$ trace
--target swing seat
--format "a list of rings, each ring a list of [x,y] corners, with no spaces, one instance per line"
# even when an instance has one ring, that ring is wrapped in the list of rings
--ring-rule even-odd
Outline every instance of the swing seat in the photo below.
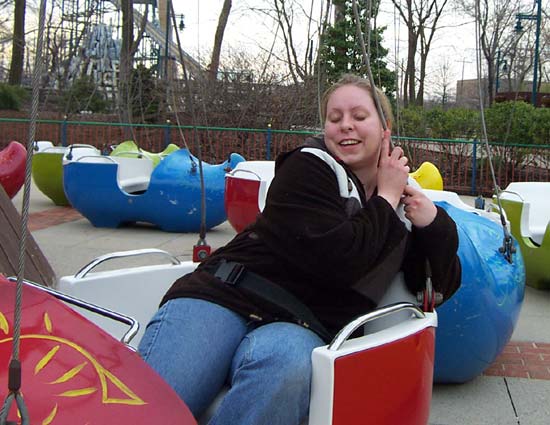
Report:
[[[523,204],[522,212],[519,221],[513,224],[519,230],[519,235],[523,238],[528,237],[536,246],[541,246],[547,229],[550,222],[550,182],[515,182],[509,184],[502,194],[500,199],[509,202],[518,202]]]
[[[518,242],[522,255],[525,260],[526,276],[527,285],[539,289],[550,289],[550,182],[515,182],[510,184],[501,194],[500,201],[510,225],[510,232]],[[492,207],[493,211],[498,211],[498,205],[495,198]]]
[[[150,424],[153,417],[157,423],[191,425],[196,423],[189,410],[176,394],[140,357],[137,353],[124,344],[114,339],[105,331],[44,290],[26,283],[23,289],[20,357],[22,368],[22,392],[32,423],[50,423],[60,425],[71,425],[79,421],[83,423],[133,425]],[[11,356],[14,326],[12,320],[15,301],[15,283],[0,277],[0,378],[0,396],[2,401],[7,397],[8,364]],[[13,403],[7,419],[19,424],[15,403]]]
[[[69,147],[59,146],[54,146],[50,141],[39,141],[34,143],[36,152],[33,154],[32,175],[34,181],[38,189],[58,206],[66,206],[70,204],[65,194],[63,186],[63,163],[69,160],[75,160],[82,156],[89,155],[100,155],[99,151],[94,147],[90,145],[70,145]],[[67,159],[68,154],[71,159]]]
[[[137,194],[145,191],[148,189],[152,172],[154,167],[153,161],[147,158],[114,157],[110,157],[117,163],[117,183],[120,190],[129,194]]]
[[[525,266],[521,253],[514,254],[514,261],[510,264],[499,251],[502,244],[502,228],[498,214],[477,209],[464,203],[456,193],[442,190],[423,189],[426,195],[437,205],[446,210],[457,225],[459,240],[458,254],[462,267],[461,288],[444,304],[438,309],[439,323],[437,330],[434,381],[440,383],[463,383],[475,378],[491,365],[509,340],[516,325],[523,300],[525,284]],[[238,167],[244,171],[226,175],[226,205],[229,220],[237,231],[252,222],[265,203],[267,189],[260,191],[260,181],[268,186],[272,177],[266,177],[258,171],[246,168],[252,162],[247,162]],[[265,161],[264,167],[273,170],[274,161]],[[412,176],[408,184],[419,186]]]
[[[380,425],[406,424],[426,424],[429,412],[434,359],[434,337],[437,320],[435,313],[422,314],[408,302],[397,309],[392,305],[362,317],[359,321],[355,321],[342,331],[337,347],[320,347],[312,353],[313,373],[312,399],[309,421],[310,425],[376,423]],[[164,251],[156,250],[138,250],[108,254],[91,262],[74,275],[61,278],[58,287],[62,292],[135,318],[140,323],[145,325],[154,313],[163,294],[175,279],[194,270],[197,263],[179,261]],[[170,264],[133,267],[103,271],[96,271],[99,266],[111,260],[152,255],[162,255]],[[124,332],[123,326],[84,310],[84,315],[98,324],[115,338],[121,338]],[[394,285],[383,302],[392,303],[396,300],[409,300],[411,296],[402,285]],[[350,340],[346,339],[354,329],[366,322],[373,326],[366,328],[367,336]],[[223,397],[223,391],[199,423],[206,423]],[[407,405],[407,417],[396,415],[395,405]],[[394,321],[385,321],[376,317],[390,313]],[[142,335],[139,331],[131,343],[136,348]],[[370,409],[376,409],[376,416],[371,416]]]
[[[18,142],[12,140],[7,147],[0,151],[0,184],[10,199],[16,195],[24,183],[26,165],[26,148]]]
[[[130,316],[142,325],[132,342],[132,346],[137,348],[146,325],[157,310],[162,297],[171,285],[180,277],[191,272],[196,268],[197,264],[189,261],[182,262],[164,250],[152,249],[135,250],[109,253],[95,259],[83,267],[75,275],[61,277],[58,282],[57,289],[64,293]],[[126,331],[125,327],[118,323],[82,310],[82,314],[92,320],[117,339],[121,339]],[[112,270],[97,270],[101,267],[116,260],[128,262],[129,266]]]
[[[416,181],[417,181],[420,186],[425,189],[438,190],[443,190],[443,180],[441,175],[437,167],[433,163],[429,162],[423,162],[417,170],[409,174]]]
[[[435,331],[437,324],[437,313],[423,313],[411,303],[400,303],[381,308],[357,319],[346,326],[330,345],[317,348],[312,352],[313,370],[309,425],[387,424],[414,425],[424,425],[428,423],[432,391],[432,382],[434,366]],[[355,339],[347,340],[354,330],[368,322],[385,316],[391,312],[395,314],[408,310],[413,313],[395,325]]]
[[[255,221],[256,217],[264,208],[268,188],[274,175],[274,161],[247,161],[240,163],[230,172],[225,175],[225,192],[224,203],[227,214],[227,218],[232,227],[238,232],[242,231],[246,226]]]
[[[172,232],[198,232],[201,227],[201,186],[198,159],[192,156],[187,149],[179,149],[165,157],[155,168],[152,161],[146,158],[129,158],[121,156],[89,157],[67,163],[63,166],[65,192],[72,205],[96,227],[117,227],[125,223],[144,222],[158,226],[162,230]],[[224,174],[245,158],[233,152],[227,160],[220,164],[212,165],[203,162],[206,208],[206,230],[218,225],[227,219],[223,203],[224,197]]]
[[[167,156],[180,148],[174,144],[169,144],[162,152],[158,153],[154,153],[146,151],[140,148],[135,142],[131,140],[127,140],[113,147],[113,149],[108,156],[115,157],[138,158],[146,158],[152,161],[154,168]]]

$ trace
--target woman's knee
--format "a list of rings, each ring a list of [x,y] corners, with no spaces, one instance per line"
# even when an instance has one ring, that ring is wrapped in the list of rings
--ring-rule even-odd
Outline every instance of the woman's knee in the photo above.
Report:
[[[230,368],[232,356],[246,332],[246,321],[239,315],[223,307],[202,300],[181,298],[169,301],[161,307],[149,324],[140,345],[139,350],[149,364],[157,371],[188,405],[195,415],[205,409],[223,385]]]
[[[261,374],[262,369],[266,376],[270,376],[285,386],[305,386],[309,388],[312,370],[311,355],[313,349],[325,344],[318,336],[309,330],[294,324],[283,322],[278,322],[263,326],[249,333],[239,348],[234,359],[233,369],[236,373],[238,368],[257,370]]]

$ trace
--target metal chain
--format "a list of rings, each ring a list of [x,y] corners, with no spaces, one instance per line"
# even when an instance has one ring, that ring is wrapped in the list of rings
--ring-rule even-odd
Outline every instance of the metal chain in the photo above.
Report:
[[[372,88],[372,94],[381,122],[384,130],[387,130],[387,123],[376,88],[369,57],[363,34],[356,0],[351,1],[354,14],[356,27],[357,37],[359,41],[362,52],[363,59],[366,67],[369,81]],[[370,14],[366,18],[366,30],[369,35],[371,31],[370,18],[371,20]],[[368,10],[371,11],[371,0],[368,0]]]
[[[12,402],[14,398],[20,415],[22,425],[29,425],[29,417],[20,389],[21,378],[20,353],[21,319],[23,291],[23,281],[25,270],[26,244],[28,233],[28,222],[30,198],[32,161],[34,149],[39,98],[39,88],[43,62],[42,56],[45,19],[46,0],[41,0],[39,12],[39,25],[37,37],[35,60],[32,79],[32,99],[29,132],[27,147],[26,166],[21,221],[21,226],[19,250],[19,259],[15,303],[12,348],[12,357],[9,368],[8,394],[0,414],[0,425],[5,425]]]
[[[183,56],[183,51],[178,33],[176,30],[176,37],[180,59],[182,66],[184,79],[187,92],[189,105],[193,127],[193,131],[197,149],[197,153],[199,173],[201,196],[201,219],[199,237],[199,244],[206,239],[206,202],[205,187],[203,169],[201,145],[197,130],[197,119],[194,106],[190,80],[188,75]],[[172,1],[169,1],[169,11],[175,27],[175,13],[173,7]]]
[[[475,1],[475,24],[476,52],[477,77],[482,133],[482,142],[486,149],[489,164],[497,202],[498,209],[504,236],[503,241],[503,245],[499,248],[499,252],[502,253],[506,260],[511,264],[513,255],[516,251],[512,238],[507,226],[502,207],[500,197],[500,189],[497,183],[496,177],[494,169],[492,155],[488,141],[488,137],[485,118],[483,99],[483,93],[481,77],[481,50],[479,45],[480,33],[480,14],[479,1]]]

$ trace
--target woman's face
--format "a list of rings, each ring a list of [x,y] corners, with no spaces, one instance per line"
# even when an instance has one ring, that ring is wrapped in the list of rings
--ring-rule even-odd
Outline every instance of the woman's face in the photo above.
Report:
[[[370,93],[365,89],[352,85],[345,85],[335,90],[328,99],[325,126],[325,143],[330,152],[340,159],[355,172],[359,172],[369,167],[377,167],[382,137],[384,131],[378,115],[376,107]]]

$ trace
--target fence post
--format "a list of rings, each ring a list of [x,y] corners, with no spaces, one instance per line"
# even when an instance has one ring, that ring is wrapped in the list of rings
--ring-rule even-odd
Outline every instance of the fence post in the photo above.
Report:
[[[271,129],[271,123],[268,123],[267,129],[266,148],[266,160],[270,160],[271,144],[271,136],[272,138]]]
[[[167,119],[166,121],[166,125],[164,128],[164,148],[166,148],[170,143],[171,129],[171,125],[170,127],[171,122],[170,119]]]
[[[473,142],[472,164],[471,188],[471,194],[473,197],[476,193],[476,189],[477,167],[477,139],[474,139]]]
[[[61,145],[65,147],[66,145],[67,147],[67,115],[64,115],[63,120],[61,124],[61,135],[60,133],[61,141]]]

